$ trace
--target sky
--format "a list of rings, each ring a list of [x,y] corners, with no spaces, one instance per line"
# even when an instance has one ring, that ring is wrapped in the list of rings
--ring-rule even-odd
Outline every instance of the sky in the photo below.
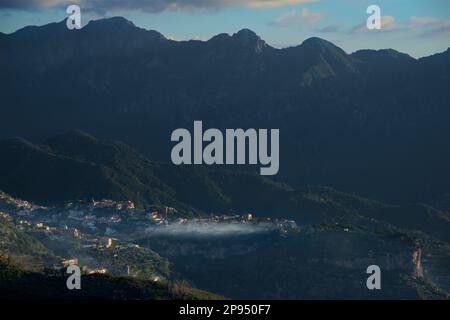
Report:
[[[331,41],[349,53],[361,49],[377,49],[390,48],[407,53],[416,58],[444,51],[450,46],[450,0],[444,0],[74,0],[70,1],[58,0],[0,0],[0,32],[11,33],[27,25],[41,25],[62,20],[67,17],[66,9],[69,4],[78,4],[81,9],[82,24],[87,24],[90,20],[122,15],[139,27],[156,30],[173,40],[187,40],[191,39],[206,40],[219,33],[227,33],[232,34],[244,28],[253,30],[270,45],[279,48],[299,45],[307,38],[315,36]],[[381,30],[368,30],[365,26],[369,15],[366,11],[369,5],[377,5],[381,8],[382,26]]]

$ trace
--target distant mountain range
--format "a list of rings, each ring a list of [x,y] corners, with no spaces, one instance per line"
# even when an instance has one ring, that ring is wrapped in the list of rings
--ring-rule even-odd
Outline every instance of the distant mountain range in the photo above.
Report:
[[[157,32],[138,28],[124,18],[116,17],[91,22],[81,30],[68,31],[64,21],[39,27],[26,27],[14,33],[0,36],[0,86],[2,90],[2,103],[0,109],[0,137],[20,136],[35,141],[43,141],[49,137],[74,128],[88,131],[100,137],[122,140],[153,160],[169,164],[170,132],[179,127],[191,127],[194,120],[203,120],[205,126],[221,128],[280,128],[281,140],[279,181],[285,181],[295,188],[319,184],[393,203],[429,202],[450,193],[450,103],[450,50],[417,60],[394,50],[363,50],[348,54],[330,42],[319,38],[306,39],[300,46],[276,50],[251,31],[244,29],[232,35],[220,34],[207,41],[172,41]],[[52,191],[59,195],[76,196],[81,192],[104,193],[127,195],[123,182],[114,181],[117,170],[94,161],[74,160],[50,144],[46,148],[36,147],[23,140],[3,142],[2,148],[20,145],[44,165],[50,163],[59,169],[68,165],[77,167],[81,176],[73,177],[69,171],[50,177],[45,181],[85,179],[73,194],[59,187]],[[161,177],[152,172],[158,169],[151,168],[149,176],[133,181],[133,187],[144,195],[155,186],[161,186],[159,195],[170,198],[174,195],[171,186],[160,185]],[[93,176],[104,188],[84,187]],[[127,183],[136,178],[131,171],[126,171]],[[217,195],[225,203],[230,199]],[[153,166],[140,160],[142,166]]]

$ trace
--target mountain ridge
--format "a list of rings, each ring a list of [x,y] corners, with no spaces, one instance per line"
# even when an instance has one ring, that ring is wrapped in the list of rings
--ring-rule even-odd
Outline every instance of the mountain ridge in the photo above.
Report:
[[[79,30],[86,31],[94,27],[109,28],[115,28],[114,31],[129,28],[129,30],[151,32],[165,40],[175,42],[188,42],[193,40],[173,40],[169,39],[159,32],[153,29],[147,29],[136,26],[132,21],[120,16],[113,16],[113,17],[91,20]],[[198,42],[208,42],[214,39],[226,38],[239,40],[248,39],[246,40],[261,41],[266,46],[276,50],[283,50],[304,45],[313,42],[321,42],[331,44],[337,48],[341,49],[330,42],[318,36],[312,36],[306,39],[300,44],[282,48],[275,48],[269,45],[259,36],[252,30],[247,28],[243,28],[232,34],[222,33],[213,36],[207,40],[194,40]],[[0,33],[1,36],[6,36],[8,37],[22,33],[31,31],[35,32],[55,29],[64,30],[70,32],[66,27],[66,22],[67,18],[66,18],[58,22],[53,22],[41,25],[26,26],[10,33]],[[385,49],[378,49],[374,51],[386,51],[393,50],[402,54],[409,55],[390,48]],[[346,53],[350,55],[366,49],[359,49],[352,53]],[[444,53],[450,50],[450,46],[447,50],[439,53]]]
[[[450,182],[448,137],[450,129],[446,120],[450,116],[448,83],[450,78],[450,51],[423,59],[416,60],[392,50],[366,51],[349,54],[324,39],[312,38],[295,47],[278,49],[262,44],[261,40],[253,31],[245,30],[233,36],[223,34],[207,41],[171,41],[133,26],[120,17],[112,20],[100,20],[93,25],[119,24],[126,32],[111,32],[106,28],[87,27],[62,34],[41,28],[38,36],[27,39],[10,35],[0,41],[6,44],[0,54],[0,81],[4,94],[0,115],[0,137],[21,136],[34,141],[42,141],[73,128],[78,128],[99,137],[122,141],[151,159],[166,164],[170,164],[170,133],[177,128],[190,128],[195,120],[203,119],[205,126],[219,128],[278,128],[282,134],[279,179],[295,187],[310,185],[323,185],[387,202],[406,203],[412,199],[426,202],[449,192]]]

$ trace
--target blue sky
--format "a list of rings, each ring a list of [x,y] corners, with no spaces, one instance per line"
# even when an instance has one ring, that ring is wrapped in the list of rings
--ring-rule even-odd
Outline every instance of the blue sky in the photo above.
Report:
[[[450,1],[446,0],[276,0],[94,0],[75,0],[71,1],[57,0],[0,0],[0,32],[10,33],[27,25],[40,25],[66,18],[65,8],[70,4],[80,4],[82,12],[82,21],[85,25],[89,20],[120,15],[130,20],[140,27],[157,30],[170,38],[178,40],[197,39],[205,40],[216,34],[224,32],[231,34],[243,28],[252,29],[271,45],[277,47],[283,47],[297,45],[307,38],[313,36],[318,36],[333,42],[348,52],[364,48],[378,49],[383,48],[392,48],[419,57],[443,51],[450,47]],[[372,4],[377,4],[381,9],[383,29],[369,31],[363,27],[368,16],[365,9]]]

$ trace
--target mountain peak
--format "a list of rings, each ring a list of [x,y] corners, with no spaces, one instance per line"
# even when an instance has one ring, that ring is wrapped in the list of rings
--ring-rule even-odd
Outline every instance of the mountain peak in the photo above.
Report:
[[[115,17],[107,18],[95,20],[91,20],[83,29],[88,31],[92,31],[97,32],[97,31],[110,33],[119,32],[126,34],[128,38],[128,34],[132,33],[140,35],[145,35],[147,39],[166,40],[165,36],[159,32],[154,30],[148,30],[137,26],[132,22],[123,17],[117,16]]]
[[[404,61],[411,60],[415,60],[415,59],[407,54],[397,51],[393,49],[381,49],[377,50],[367,49],[362,49],[352,53],[352,56],[362,60],[386,59],[391,60],[406,60]]]
[[[233,35],[234,38],[244,40],[259,40],[260,38],[255,32],[249,29],[245,28],[243,29],[242,29]]]
[[[337,50],[341,52],[343,52],[343,50],[332,43],[326,40],[319,37],[312,37],[303,41],[303,42],[300,46],[304,48],[312,48],[317,49],[322,51],[329,50],[335,51]]]
[[[309,56],[321,57],[329,62],[333,61],[343,63],[349,67],[351,63],[349,62],[350,57],[344,50],[332,43],[328,41],[318,37],[312,37],[305,40],[298,48],[305,54]]]
[[[68,31],[66,24],[66,22],[67,18],[64,19],[58,22],[54,22],[39,26],[32,25],[24,27],[12,33],[11,35],[17,35],[21,37],[33,36],[37,34],[47,33],[48,32],[55,33],[59,33]]]
[[[137,28],[134,24],[134,23],[128,20],[123,17],[117,16],[114,17],[95,20],[92,20],[87,24],[86,28],[110,28],[114,30],[120,29],[125,30],[123,29]]]
[[[267,47],[267,46],[266,42],[259,37],[256,33],[249,29],[243,29],[237,32],[238,33],[233,34],[231,38],[235,40],[244,46],[246,46],[254,48],[255,52],[259,53],[264,49],[262,48]]]
[[[71,144],[75,143],[90,144],[95,143],[97,142],[97,138],[83,131],[75,129],[71,130],[70,130],[47,141],[47,144],[52,145],[52,144],[71,143]]]
[[[149,30],[142,28],[138,27],[132,22],[120,16],[114,17],[95,20],[91,20],[82,30],[83,30],[89,33],[95,34],[99,32],[103,34],[107,34],[111,35],[112,39],[118,39],[115,37],[118,33],[122,35],[122,39],[128,40],[135,36],[143,36],[144,42],[138,42],[141,44],[148,40],[161,40],[166,39],[162,34],[157,31],[153,30]]]
[[[330,43],[330,42],[322,38],[318,37],[311,37],[304,40],[302,44],[310,44],[319,45],[323,44]]]
[[[220,33],[210,38],[207,42],[216,42],[227,41],[231,38],[229,34],[225,33]]]

